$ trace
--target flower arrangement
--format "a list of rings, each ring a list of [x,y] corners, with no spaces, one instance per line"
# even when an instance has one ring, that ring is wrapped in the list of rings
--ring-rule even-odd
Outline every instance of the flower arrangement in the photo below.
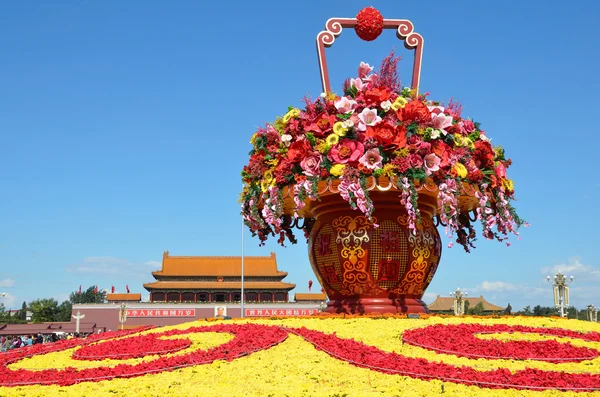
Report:
[[[511,164],[502,147],[492,147],[490,140],[478,122],[461,116],[462,106],[453,101],[446,105],[428,99],[428,94],[417,94],[415,90],[401,86],[397,73],[398,59],[392,52],[381,64],[377,74],[369,64],[360,62],[358,77],[344,81],[342,97],[328,91],[314,101],[305,97],[305,109],[290,107],[285,115],[258,129],[251,139],[252,148],[248,165],[243,170],[242,213],[246,224],[262,243],[271,235],[278,235],[280,245],[286,241],[296,242],[292,229],[293,219],[308,200],[318,200],[317,186],[320,181],[338,181],[340,195],[352,208],[360,210],[370,219],[374,208],[366,187],[368,178],[389,177],[399,192],[399,202],[409,215],[409,228],[415,233],[420,220],[417,185],[434,182],[437,187],[438,218],[446,227],[446,233],[469,252],[477,235],[467,214],[460,210],[460,196],[464,182],[476,188],[477,207],[475,211],[476,218],[482,222],[484,238],[508,242],[509,233],[518,234],[518,228],[525,223],[517,214],[510,202],[514,199],[514,185],[505,172]],[[284,211],[283,189],[287,187],[293,192],[296,211],[292,215]]]

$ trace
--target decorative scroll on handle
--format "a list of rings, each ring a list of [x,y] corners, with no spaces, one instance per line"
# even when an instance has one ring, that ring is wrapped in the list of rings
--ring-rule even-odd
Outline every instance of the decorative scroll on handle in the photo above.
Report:
[[[396,29],[398,38],[404,41],[405,47],[410,50],[415,49],[411,87],[418,92],[420,77],[424,38],[418,33],[414,32],[414,26],[411,21],[400,19],[383,19],[383,29]],[[341,34],[343,28],[353,28],[357,26],[357,18],[331,18],[326,23],[326,30],[320,32],[317,36],[317,47],[323,92],[330,92],[331,88],[325,52],[325,48],[333,45],[335,38]]]

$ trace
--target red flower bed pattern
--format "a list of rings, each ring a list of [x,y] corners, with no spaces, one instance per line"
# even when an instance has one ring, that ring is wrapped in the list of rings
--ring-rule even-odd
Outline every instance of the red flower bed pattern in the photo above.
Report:
[[[498,333],[502,332],[515,333],[531,333],[580,339],[595,342],[600,342],[600,333],[589,333],[584,335],[580,333],[563,329],[541,328],[522,326],[497,325],[489,326],[477,324],[444,325],[440,324],[422,328],[414,329],[404,332],[403,341],[408,344],[425,348],[439,353],[450,354],[466,357],[497,359],[530,360],[536,360],[556,363],[561,362],[577,362],[596,358],[600,354],[597,350],[581,347],[576,347],[569,343],[560,343],[553,340],[532,342],[528,341],[516,341],[484,340],[475,337],[475,334]]]
[[[232,360],[257,351],[267,349],[285,340],[289,332],[299,336],[336,359],[346,361],[353,365],[389,374],[402,375],[424,380],[434,379],[488,388],[507,388],[540,390],[553,389],[580,391],[600,390],[600,374],[549,371],[530,368],[513,372],[508,369],[498,369],[483,371],[466,366],[459,367],[439,362],[431,362],[421,358],[406,357],[396,353],[383,351],[376,347],[306,328],[286,329],[280,327],[252,324],[220,324],[206,327],[193,327],[183,330],[171,330],[149,336],[136,336],[130,340],[104,342],[94,346],[105,344],[104,351],[89,344],[99,341],[100,337],[94,337],[84,340],[73,339],[69,341],[27,349],[24,353],[19,350],[0,355],[0,386],[13,386],[37,384],[69,385],[83,381],[97,381],[121,377],[133,377],[195,365],[209,364],[216,360]],[[184,335],[197,332],[222,332],[234,334],[234,339],[215,348],[155,359],[133,365],[123,364],[113,367],[88,368],[79,370],[73,368],[32,371],[23,369],[9,370],[8,365],[30,356],[82,346],[81,359],[86,354],[93,357],[93,352],[101,352],[106,355],[120,342],[128,343],[131,348],[120,353],[138,357],[144,354],[152,354],[156,349],[150,342],[162,336]],[[488,326],[476,325],[435,325],[404,332],[404,339],[407,343],[420,344],[428,343],[430,348],[437,347],[438,351],[445,350],[451,344],[446,339],[460,334],[462,338],[471,339],[464,343],[458,338],[453,343],[459,344],[454,349],[458,355],[469,356],[491,355],[495,358],[515,359],[515,357],[527,358],[542,351],[539,342],[524,342],[514,345],[510,342],[498,342],[504,347],[501,352],[496,345],[473,337],[474,333],[497,332],[524,332],[567,337],[600,342],[600,334],[595,332],[584,334],[567,330],[501,325]],[[561,348],[562,355],[568,356],[570,361],[578,361],[598,354],[597,350],[580,348],[556,342]],[[558,361],[558,354],[546,353],[537,357],[552,361]],[[110,339],[127,333],[115,333],[107,335]],[[182,339],[182,345],[189,343],[189,339]],[[134,342],[134,338],[140,338],[141,342]]]
[[[84,381],[98,381],[121,377],[132,377],[172,370],[193,365],[209,364],[216,360],[226,360],[230,361],[256,351],[266,349],[279,343],[287,338],[287,332],[281,328],[253,324],[233,325],[218,325],[205,327],[193,327],[183,330],[172,330],[154,335],[161,336],[182,335],[198,332],[222,332],[234,334],[234,338],[230,341],[214,348],[206,350],[199,350],[186,354],[164,357],[140,363],[136,365],[123,364],[113,367],[103,367],[82,369],[68,368],[62,370],[50,369],[39,371],[32,371],[24,369],[10,370],[8,365],[34,354],[19,354],[19,350],[0,356],[0,386],[14,386],[38,384],[44,385],[51,384],[65,386]],[[40,354],[63,350],[86,344],[87,340],[76,340],[72,339],[44,351],[36,351]],[[140,332],[139,328],[133,332]]]
[[[397,374],[425,380],[432,379],[475,385],[488,388],[538,389],[536,390],[553,389],[580,391],[596,390],[600,388],[600,374],[554,372],[535,369],[529,369],[517,371],[513,373],[507,369],[500,369],[484,371],[476,370],[466,366],[458,367],[443,363],[429,362],[425,359],[405,357],[393,352],[385,352],[375,347],[351,340],[338,338],[335,334],[326,334],[316,331],[303,328],[289,331],[304,338],[317,348],[338,359],[346,361],[356,366],[363,367],[389,374]],[[416,330],[420,332],[423,328]]]
[[[113,340],[101,343],[93,344],[89,344],[75,351],[71,358],[82,360],[126,359],[143,357],[149,355],[173,353],[182,350],[191,346],[191,341],[188,339],[180,339],[168,340],[160,339],[158,334],[150,334],[146,335],[142,335],[132,338]]]

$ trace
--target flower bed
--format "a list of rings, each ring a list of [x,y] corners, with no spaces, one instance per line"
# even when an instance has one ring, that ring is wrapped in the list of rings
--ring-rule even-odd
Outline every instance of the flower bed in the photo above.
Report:
[[[28,357],[13,351],[0,357],[0,396],[74,395],[195,395],[202,394],[220,396],[251,395],[329,396],[338,395],[363,396],[374,395],[437,396],[441,394],[466,396],[563,395],[600,395],[600,325],[587,322],[549,318],[508,317],[504,318],[440,318],[411,319],[388,317],[327,318],[246,320],[222,322],[197,322],[140,332],[130,336],[109,335],[106,341],[87,340],[44,346]],[[96,367],[91,368],[80,352],[105,344],[106,354],[115,343],[129,344],[128,353],[139,358],[122,361],[94,361]],[[183,345],[193,342],[188,348],[172,353],[140,357],[157,352],[152,340],[178,341]],[[69,367],[56,367],[59,360],[70,360]],[[45,368],[31,368],[35,360],[45,364]]]

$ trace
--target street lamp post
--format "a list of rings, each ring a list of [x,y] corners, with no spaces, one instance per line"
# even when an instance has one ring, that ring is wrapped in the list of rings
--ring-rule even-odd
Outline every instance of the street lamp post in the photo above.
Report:
[[[559,271],[553,278],[547,275],[547,281],[553,283],[554,301],[556,307],[558,307],[560,316],[565,318],[567,315],[567,309],[569,305],[569,289],[568,285],[572,283],[574,278],[572,275],[568,278]]]
[[[597,322],[597,315],[598,309],[592,304],[587,306],[588,321],[595,322]]]
[[[455,292],[450,292],[450,296],[454,297],[454,302],[453,306],[454,312],[456,316],[461,316],[465,313],[464,312],[465,299],[468,294],[467,292],[462,292],[459,287]]]
[[[122,303],[120,306],[119,315],[119,319],[121,326],[121,330],[125,329],[124,328],[124,325],[127,319],[127,307],[125,303]]]

